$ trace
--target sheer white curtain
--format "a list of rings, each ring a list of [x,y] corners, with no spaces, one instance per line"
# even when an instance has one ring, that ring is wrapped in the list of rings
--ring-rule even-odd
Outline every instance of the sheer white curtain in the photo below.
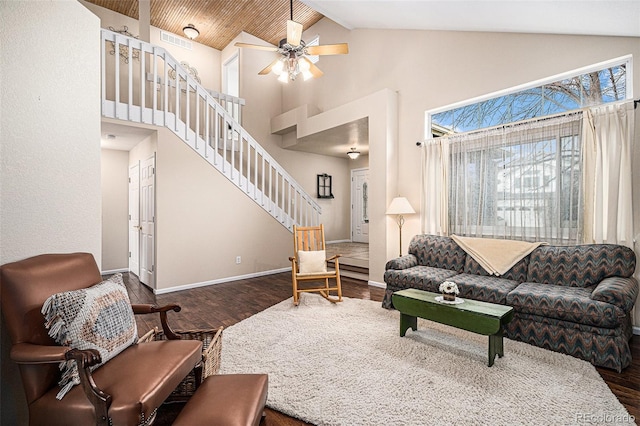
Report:
[[[585,217],[585,243],[612,243],[625,245],[633,249],[632,183],[631,154],[634,131],[634,116],[633,101],[621,104],[609,104],[587,110],[583,128],[584,140]]]
[[[422,177],[421,218],[422,232],[434,235],[448,235],[448,190],[449,156],[449,141],[444,138],[438,138],[423,143],[422,148]]]
[[[425,232],[438,232],[478,237],[503,238],[532,241],[544,241],[554,244],[577,244],[581,241],[582,206],[580,134],[582,126],[582,113],[574,113],[554,118],[544,119],[440,138],[425,143],[423,169],[424,187],[423,224]]]

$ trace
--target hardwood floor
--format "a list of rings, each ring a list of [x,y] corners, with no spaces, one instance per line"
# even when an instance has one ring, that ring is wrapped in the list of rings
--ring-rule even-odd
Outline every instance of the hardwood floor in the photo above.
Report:
[[[156,296],[150,289],[140,283],[135,275],[124,273],[124,278],[132,303],[154,303],[160,305],[175,303],[182,307],[181,312],[169,314],[169,323],[175,329],[187,330],[216,328],[221,325],[228,327],[286,299],[291,297],[291,278],[289,273],[284,273],[236,281]],[[602,368],[596,368],[612,391],[636,420],[640,419],[640,336],[634,336],[631,341],[633,363],[621,373]],[[363,281],[342,277],[343,295],[347,297],[381,301],[384,294],[384,289],[369,286]],[[267,408],[264,426],[298,426],[306,423]],[[183,405],[177,404],[166,404],[159,412],[156,424],[160,426],[170,424]],[[161,327],[157,315],[136,316],[140,335],[155,326]]]

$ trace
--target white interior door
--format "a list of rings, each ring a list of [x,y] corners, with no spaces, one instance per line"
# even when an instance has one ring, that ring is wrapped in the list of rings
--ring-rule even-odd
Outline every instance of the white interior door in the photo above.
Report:
[[[351,189],[351,206],[352,242],[369,243],[369,229],[368,208],[369,190],[368,185],[369,169],[353,169],[351,172],[351,180],[352,184]]]
[[[140,221],[140,170],[139,163],[129,168],[129,218],[128,222],[129,254],[129,271],[139,276],[140,272]]]
[[[142,162],[140,173],[140,225],[141,229],[140,272],[139,278],[141,282],[152,288],[155,288],[155,264],[154,260],[155,256],[154,250],[155,222],[155,154]]]

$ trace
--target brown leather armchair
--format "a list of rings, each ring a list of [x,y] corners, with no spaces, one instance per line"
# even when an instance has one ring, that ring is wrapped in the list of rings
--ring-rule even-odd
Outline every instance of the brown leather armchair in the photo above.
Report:
[[[200,366],[202,342],[195,340],[180,340],[167,325],[167,311],[181,309],[175,305],[160,307],[149,305],[132,305],[134,313],[159,313],[164,332],[171,340],[134,344],[92,372],[88,368],[100,362],[100,354],[94,350],[79,350],[57,345],[47,334],[41,309],[45,300],[52,294],[89,287],[103,280],[92,255],[87,253],[47,254],[0,266],[0,297],[4,319],[12,341],[11,358],[18,363],[29,408],[29,421],[31,425],[128,425],[151,424],[155,418],[156,410],[190,371]],[[75,359],[80,373],[81,385],[75,386],[60,400],[56,399],[60,374],[58,366],[60,361]]]

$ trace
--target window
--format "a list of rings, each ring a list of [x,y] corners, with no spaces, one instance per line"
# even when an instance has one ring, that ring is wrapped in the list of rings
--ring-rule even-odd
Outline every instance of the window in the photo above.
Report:
[[[446,134],[466,132],[570,111],[584,107],[619,101],[632,98],[631,84],[627,84],[627,75],[630,71],[631,57],[626,56],[552,77],[529,84],[443,108],[427,112],[427,127],[430,131],[427,136],[441,136]]]
[[[580,133],[582,125],[582,115],[578,113],[570,116],[510,126],[498,130],[450,137],[449,176],[449,231],[459,235],[545,241],[561,244],[575,243],[578,239],[581,231],[581,166]]]
[[[472,236],[544,241],[554,244],[576,244],[581,241],[583,225],[582,150],[582,113],[579,108],[632,99],[631,86],[626,77],[631,71],[631,57],[627,56],[466,102],[426,112],[426,123],[429,136],[441,139],[446,148],[441,159],[447,178],[445,195],[447,231],[451,234]],[[427,160],[428,167],[433,167],[433,161]]]

